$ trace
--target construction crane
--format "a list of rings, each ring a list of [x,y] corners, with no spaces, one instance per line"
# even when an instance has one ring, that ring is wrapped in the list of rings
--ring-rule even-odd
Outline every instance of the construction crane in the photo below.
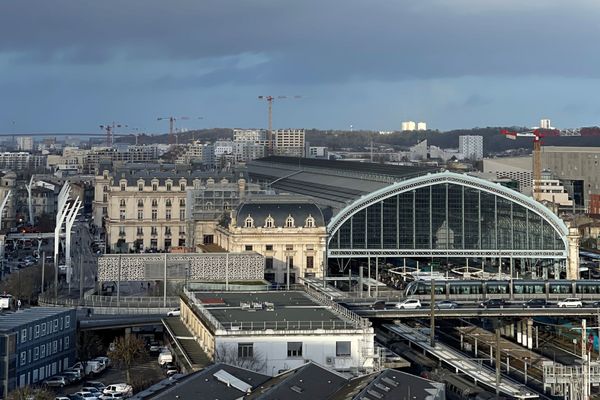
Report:
[[[526,137],[533,138],[533,196],[535,200],[540,201],[541,199],[540,193],[541,193],[540,185],[542,168],[541,163],[541,156],[542,138],[547,137],[572,136],[600,136],[600,128],[596,127],[589,127],[570,129],[551,129],[534,127],[530,130],[520,132],[504,130],[501,130],[501,133],[510,139],[514,140],[518,137]]]
[[[258,96],[258,99],[267,101],[268,105],[268,128],[267,135],[268,155],[271,155],[273,152],[273,145],[272,124],[272,107],[273,103],[277,98],[277,100],[290,99],[298,99],[303,97],[301,96],[274,96],[268,95],[264,96]]]
[[[157,121],[169,120],[169,131],[168,142],[170,145],[174,145],[178,144],[178,138],[176,134],[175,133],[175,122],[178,120],[188,120],[192,119],[192,118],[185,116],[176,117],[172,116],[168,116],[170,117],[159,117],[158,116]],[[203,119],[203,117],[195,117],[198,119]]]
[[[116,123],[117,122],[113,122],[108,124],[98,126],[102,129],[106,131],[106,143],[107,147],[112,147],[113,143],[114,131],[116,128],[127,127],[128,125]]]

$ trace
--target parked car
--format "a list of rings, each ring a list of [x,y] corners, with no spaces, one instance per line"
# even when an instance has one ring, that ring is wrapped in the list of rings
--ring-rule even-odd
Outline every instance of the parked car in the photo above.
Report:
[[[502,308],[508,305],[509,305],[509,303],[503,299],[489,299],[480,303],[479,306],[481,308]]]
[[[163,364],[173,362],[173,357],[171,352],[169,351],[162,351],[158,356],[158,364],[162,366]]]
[[[531,299],[524,303],[523,302],[523,307],[526,308],[545,308],[551,305],[548,302],[544,299]]]
[[[566,299],[559,301],[557,304],[559,308],[579,308],[583,307],[583,305],[582,301],[578,298],[566,298]]]
[[[86,381],[84,384],[84,386],[93,387],[97,388],[100,392],[101,391],[107,386],[105,384],[99,381]]]
[[[180,316],[181,313],[180,308],[175,308],[175,309],[168,311],[167,314],[168,317],[175,316]]]
[[[99,397],[102,392],[101,390],[93,386],[83,386],[81,389],[82,392],[91,392],[91,393],[96,395],[96,397]]]
[[[81,369],[75,368],[70,368],[63,370],[63,375],[67,372],[71,372],[75,373],[78,378],[78,379],[82,379],[83,377]]]
[[[179,373],[179,370],[175,367],[168,367],[165,372],[167,377],[169,377],[178,373]]]
[[[119,399],[123,399],[127,397],[125,394],[119,393],[111,393],[109,394],[101,394],[99,398],[101,400]]]
[[[66,386],[69,382],[67,378],[63,376],[53,376],[43,381],[43,382],[46,386],[55,387],[62,387]]]
[[[81,395],[74,393],[72,394],[67,395],[70,400],[85,400]]]
[[[64,371],[60,374],[68,379],[69,383],[75,383],[81,381],[81,375],[78,370],[77,372],[74,371]]]
[[[150,342],[148,346],[148,349],[150,353],[156,353],[160,352],[161,346],[159,343],[154,341],[155,342]]]
[[[402,301],[396,304],[395,307],[399,309],[417,309],[421,308],[421,303],[419,299],[413,299],[409,298]]]
[[[65,396],[59,396],[55,397],[55,400],[70,400],[70,398]]]
[[[98,361],[90,360],[89,361],[76,363],[72,368],[76,368],[82,371],[83,375],[92,375],[101,373],[105,369],[104,364]]]
[[[131,386],[125,383],[116,383],[118,384],[113,384],[106,386],[103,390],[103,394],[111,394],[116,393],[124,395],[131,394],[133,390]]]
[[[75,393],[76,394],[87,400],[98,400],[98,396],[95,394],[91,392],[80,391]]]
[[[456,302],[448,300],[443,300],[435,303],[435,308],[440,309],[454,309],[458,307],[458,305]]]
[[[112,363],[109,357],[101,356],[93,359],[92,361],[96,361],[100,362],[103,366],[105,368],[111,367]]]

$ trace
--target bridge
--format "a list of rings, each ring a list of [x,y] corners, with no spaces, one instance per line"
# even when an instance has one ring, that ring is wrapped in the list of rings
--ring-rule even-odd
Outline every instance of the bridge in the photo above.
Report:
[[[441,310],[435,309],[434,313],[436,318],[479,318],[483,317],[506,318],[549,317],[597,317],[600,310],[597,308],[588,307],[578,308],[558,308],[560,307],[530,309],[526,308],[490,308],[464,307],[466,308],[443,309]],[[425,307],[417,309],[395,309],[375,310],[364,308],[353,308],[352,311],[362,317],[373,319],[396,319],[419,318],[429,318],[431,315],[431,309]]]
[[[162,325],[162,319],[166,317],[166,314],[136,315],[112,315],[105,314],[101,315],[94,315],[90,317],[83,317],[79,319],[79,330],[93,330],[114,329],[118,329],[152,325]]]

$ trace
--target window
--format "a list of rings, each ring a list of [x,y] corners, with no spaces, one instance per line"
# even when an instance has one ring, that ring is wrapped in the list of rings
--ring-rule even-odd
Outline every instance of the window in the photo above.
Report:
[[[183,226],[179,226],[179,234],[181,235],[185,235],[185,227]]]
[[[107,202],[108,201],[108,197],[107,194],[103,194],[103,202]]]
[[[105,216],[107,215],[107,207],[102,207],[102,215]]]
[[[144,214],[142,210],[139,210],[137,215],[137,219],[139,220],[143,220],[144,218],[143,214]]]
[[[121,199],[120,201],[120,205],[121,207],[125,207],[126,205],[125,199]]]
[[[302,342],[288,342],[287,345],[287,357],[302,357]]]
[[[180,185],[180,189],[181,191],[185,191],[186,187],[186,183],[185,182],[181,182]]]
[[[53,331],[56,332],[58,331],[58,319],[54,319],[53,324]]]
[[[306,259],[306,268],[313,268],[314,266],[314,257],[312,256],[307,256]]]
[[[170,207],[172,206],[172,202],[171,199],[167,199],[165,203],[166,207]]]
[[[171,228],[169,227],[165,227],[165,234],[167,235],[171,235]]]
[[[185,221],[185,209],[181,209],[179,212],[179,220],[181,221]]]
[[[38,338],[40,334],[40,327],[39,325],[35,325],[34,334],[34,338]]]
[[[57,351],[58,345],[57,340],[54,340],[53,343],[53,347],[52,345],[53,350],[53,354],[55,354]]]
[[[171,191],[172,189],[172,185],[171,183],[167,183],[166,185],[166,189],[167,191]]]
[[[339,357],[347,357],[351,356],[351,342],[349,341],[337,341],[336,344],[336,356]]]
[[[40,358],[45,358],[46,354],[46,346],[47,345],[43,344],[40,346],[41,352]]]
[[[142,183],[138,183],[138,191],[143,191],[144,189],[144,184]]]
[[[254,223],[253,219],[249,216],[245,219],[245,224],[243,225],[247,228],[252,228],[254,227]]]
[[[253,343],[239,343],[238,346],[238,358],[243,359],[253,358]]]
[[[41,326],[41,335],[44,336],[46,335],[47,327],[46,328],[46,323],[42,323]]]
[[[156,221],[157,219],[157,209],[152,209],[151,215],[152,219],[152,221]]]
[[[152,191],[157,191],[158,188],[158,184],[156,183],[152,183]]]
[[[22,351],[20,355],[20,365],[23,366],[24,366],[26,362],[27,356],[25,351]]]
[[[143,207],[144,205],[144,204],[143,200],[139,199],[137,203],[138,207]]]
[[[125,226],[120,226],[119,229],[119,236],[125,236],[126,232],[125,234]]]
[[[306,250],[309,251],[313,251],[314,249],[314,245],[312,244],[307,244],[306,246]]]
[[[120,210],[119,214],[121,222],[122,221],[124,221],[126,216],[126,213],[124,209],[122,209],[123,210]]]
[[[165,216],[167,221],[171,220],[171,210],[166,210],[166,214]]]
[[[103,192],[105,193],[109,191],[108,186],[106,185],[104,186],[103,187]]]
[[[137,235],[143,235],[143,227],[137,227]]]
[[[273,251],[273,246],[272,244],[268,244],[265,246],[265,250],[268,251]]]
[[[153,226],[152,228],[151,226],[151,234],[153,235],[157,235],[157,227]]]
[[[121,183],[120,185],[120,189],[121,191],[125,191],[126,189],[126,185],[125,183]]]
[[[152,207],[156,207],[158,206],[158,202],[157,199],[152,199]]]
[[[273,219],[270,214],[266,219],[265,222],[265,228],[273,228],[274,226],[274,219]]]
[[[251,251],[253,250],[253,246],[251,245],[245,245],[245,251]]]
[[[65,329],[71,328],[70,327],[70,316],[65,316]]]
[[[305,222],[305,227],[310,228],[314,228],[315,226],[315,222],[314,218],[310,215],[309,216]]]
[[[286,244],[285,246],[285,250],[288,251],[293,251],[293,244]]]
[[[39,347],[35,347],[34,349],[34,353],[33,355],[34,361],[37,361],[39,358]]]
[[[179,203],[180,207],[185,207],[185,199],[180,199]]]
[[[27,339],[27,329],[22,329],[21,334],[21,343],[24,343]]]
[[[290,214],[286,219],[285,223],[285,227],[288,228],[293,228],[294,226],[294,221],[293,216],[292,218]]]
[[[273,257],[266,257],[265,260],[265,269],[273,269]]]

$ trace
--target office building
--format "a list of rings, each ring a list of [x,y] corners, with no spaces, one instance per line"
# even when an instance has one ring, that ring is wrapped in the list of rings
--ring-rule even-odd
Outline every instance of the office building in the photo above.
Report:
[[[545,129],[554,129],[551,125],[551,120],[549,119],[541,119],[540,122],[540,128]]]
[[[19,136],[16,138],[17,146],[17,150],[22,151],[30,152],[33,151],[33,138],[30,136]]]
[[[3,350],[3,355],[0,359],[0,392],[4,399],[10,391],[20,387],[39,384],[46,378],[57,374],[74,364],[76,357],[76,333],[77,323],[75,309],[56,307],[49,308],[37,307],[0,315],[0,346]]]
[[[483,137],[475,135],[460,135],[459,138],[459,151],[464,159],[479,160],[483,159]]]
[[[517,190],[524,194],[528,195],[532,194],[533,181],[532,164],[532,156],[522,156],[520,157],[509,157],[487,158],[483,159],[483,174],[489,174],[496,179],[509,179],[518,182],[519,186]]]
[[[278,129],[274,131],[274,154],[276,155],[296,157],[305,157],[305,133],[304,129]]]

